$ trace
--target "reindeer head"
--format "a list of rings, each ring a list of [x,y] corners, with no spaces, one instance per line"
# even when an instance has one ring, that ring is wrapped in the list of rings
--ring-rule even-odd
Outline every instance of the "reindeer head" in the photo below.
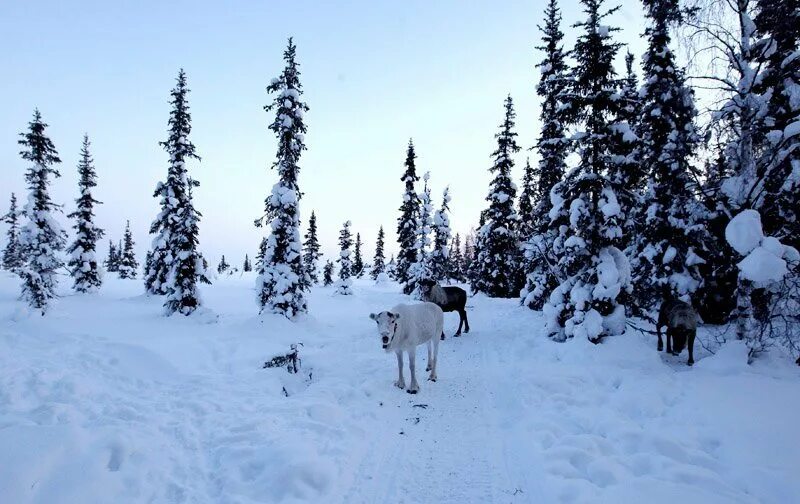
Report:
[[[370,314],[370,318],[376,322],[381,339],[382,347],[384,350],[388,350],[394,339],[397,330],[398,320],[400,318],[400,314],[387,311],[383,311],[377,314],[373,313]]]

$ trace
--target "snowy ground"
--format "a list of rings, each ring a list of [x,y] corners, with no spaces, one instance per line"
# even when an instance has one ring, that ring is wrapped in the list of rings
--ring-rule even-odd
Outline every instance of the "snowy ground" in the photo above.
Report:
[[[224,278],[205,290],[206,303],[218,316],[162,318],[158,300],[141,296],[141,282],[110,279],[98,296],[65,295],[47,317],[27,316],[18,308],[16,279],[0,272],[0,503],[176,502],[199,503],[307,502],[348,503],[685,502],[795,502],[800,492],[800,404],[800,372],[791,362],[773,358],[746,367],[742,348],[730,344],[713,357],[699,349],[695,368],[656,352],[653,337],[633,333],[597,346],[576,339],[560,345],[542,336],[540,314],[519,308],[513,300],[469,299],[471,334],[442,343],[437,384],[420,379],[421,392],[414,397],[393,387],[395,358],[382,352],[369,312],[388,308],[403,298],[395,287],[356,283],[354,297],[334,296],[328,288],[315,289],[310,300],[313,314],[294,324],[273,316],[256,317],[251,278]],[[303,342],[303,377],[260,368],[265,360],[297,341]],[[446,334],[454,332],[458,316],[446,314]]]

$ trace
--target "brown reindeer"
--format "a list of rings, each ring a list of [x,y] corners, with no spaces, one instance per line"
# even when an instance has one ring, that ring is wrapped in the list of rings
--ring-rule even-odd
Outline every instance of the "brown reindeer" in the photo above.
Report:
[[[688,350],[689,358],[687,364],[694,365],[693,348],[696,335],[697,319],[697,313],[691,305],[682,301],[672,299],[662,302],[660,309],[656,326],[658,338],[658,351],[663,351],[663,342],[661,334],[661,328],[666,325],[666,351],[676,356],[680,354],[688,342]]]

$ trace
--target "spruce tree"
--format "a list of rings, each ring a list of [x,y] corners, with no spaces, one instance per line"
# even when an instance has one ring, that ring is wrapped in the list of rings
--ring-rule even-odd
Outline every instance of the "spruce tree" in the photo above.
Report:
[[[409,267],[408,274],[409,278],[404,287],[404,293],[413,295],[419,297],[418,287],[420,282],[433,279],[430,256],[431,234],[433,222],[432,216],[433,212],[433,207],[431,201],[430,189],[428,185],[430,175],[427,171],[423,177],[424,184],[423,190],[419,195],[420,205],[420,209],[416,224],[415,257],[415,262]]]
[[[354,255],[353,264],[353,276],[359,278],[363,275],[364,271],[364,263],[362,255],[362,243],[360,233],[357,233],[355,243]]]
[[[523,245],[526,280],[521,296],[523,303],[532,309],[541,309],[550,293],[560,281],[553,266],[556,260],[553,253],[554,243],[558,233],[557,227],[553,226],[549,214],[552,204],[550,195],[554,186],[563,179],[569,146],[565,131],[563,99],[568,81],[564,50],[562,45],[561,14],[556,0],[549,0],[545,13],[545,25],[541,28],[543,45],[538,47],[546,55],[539,65],[541,76],[536,89],[542,100],[540,118],[541,130],[535,146],[540,159],[534,173],[536,183],[529,226],[531,234]],[[524,224],[528,220],[523,213],[521,217]]]
[[[30,163],[25,176],[29,192],[24,212],[27,221],[21,229],[19,238],[25,262],[20,268],[19,273],[23,280],[22,297],[30,307],[45,314],[51,300],[56,295],[55,290],[57,283],[57,270],[63,265],[58,254],[65,247],[66,235],[53,217],[53,212],[60,210],[60,206],[52,202],[49,192],[50,176],[59,177],[61,173],[53,166],[61,161],[53,144],[46,134],[47,125],[42,120],[41,115],[37,108],[27,131],[20,134],[21,139],[17,142],[25,148],[20,153],[22,159]]]
[[[619,87],[612,64],[620,45],[610,38],[617,29],[600,24],[602,20],[617,10],[601,11],[602,0],[581,0],[588,20],[574,25],[585,30],[578,38],[573,53],[576,64],[565,97],[568,121],[578,127],[573,139],[579,158],[578,164],[552,191],[553,208],[550,213],[559,232],[554,244],[561,283],[552,292],[544,309],[549,334],[560,341],[570,337],[582,337],[598,343],[603,336],[621,334],[625,329],[625,308],[618,298],[622,292],[629,289],[629,270],[627,259],[617,246],[621,243],[623,217],[611,177],[620,154],[614,151],[615,143],[608,141],[618,127],[615,121],[621,106],[617,91]]]
[[[273,167],[277,170],[279,180],[273,187],[270,195],[265,202],[265,216],[269,222],[269,235],[261,269],[256,283],[261,311],[265,310],[291,318],[307,311],[306,295],[310,282],[303,263],[300,224],[299,202],[301,195],[298,183],[299,161],[302,151],[306,149],[304,139],[307,129],[303,118],[309,107],[300,98],[303,94],[296,56],[296,47],[290,37],[283,58],[286,65],[280,76],[272,80],[267,90],[275,95],[272,103],[264,107],[266,111],[275,113],[275,118],[268,128],[278,137],[278,149]]]
[[[462,245],[460,235],[461,234],[457,233],[451,242],[449,255],[450,257],[450,267],[448,276],[457,282],[465,282],[465,272],[464,257],[462,251]]]
[[[252,271],[252,265],[248,255],[246,254],[243,265],[243,270],[244,272],[248,272]]]
[[[217,271],[220,275],[221,274],[229,270],[230,266],[230,264],[226,262],[224,254],[223,254],[219,263],[217,267]]]
[[[91,193],[92,188],[96,186],[96,174],[89,149],[90,145],[88,135],[84,135],[78,167],[79,181],[78,187],[80,195],[76,201],[78,208],[67,216],[75,220],[76,238],[66,251],[70,254],[69,264],[73,281],[73,289],[77,292],[85,293],[96,291],[101,286],[102,276],[96,256],[97,242],[105,232],[94,224],[94,205],[101,203],[94,199]]]
[[[119,254],[118,273],[120,278],[125,279],[136,279],[139,265],[135,257],[134,244],[135,246],[130,228],[130,221],[127,221],[123,241],[123,245]]]
[[[170,156],[170,162],[166,181],[158,186],[155,195],[161,197],[161,211],[151,226],[151,234],[157,234],[151,250],[150,270],[146,272],[145,281],[148,292],[167,294],[164,306],[166,314],[180,313],[188,316],[201,305],[197,288],[197,282],[209,283],[202,255],[197,251],[200,213],[193,207],[192,190],[200,183],[189,176],[186,163],[192,159],[200,159],[195,152],[195,147],[189,139],[191,131],[191,117],[187,96],[189,92],[185,72],[181,69],[176,80],[176,86],[171,91],[171,110],[168,125],[168,139],[160,144]]]
[[[389,261],[386,265],[385,271],[388,277],[393,280],[396,280],[396,261],[394,255],[392,255]]]
[[[377,280],[379,275],[385,272],[386,267],[385,264],[384,250],[385,244],[384,242],[385,238],[384,228],[381,225],[377,236],[376,245],[372,268],[370,274],[373,280]]]
[[[328,260],[325,265],[323,271],[323,286],[329,286],[333,284],[334,264],[332,261]]]
[[[337,261],[339,264],[339,278],[336,287],[336,293],[344,295],[352,295],[352,286],[353,264],[351,258],[351,249],[353,242],[350,229],[351,221],[346,221],[340,233],[339,241],[340,249],[339,257]]]
[[[308,230],[305,236],[303,262],[308,278],[312,285],[319,282],[318,262],[322,255],[320,251],[320,245],[317,234],[317,226],[315,213],[312,211],[309,221],[309,225]]]
[[[417,221],[420,210],[420,201],[415,189],[415,183],[420,179],[416,173],[416,157],[413,142],[409,139],[405,163],[405,171],[401,180],[406,185],[403,197],[403,202],[400,208],[401,215],[398,219],[397,236],[399,248],[395,272],[396,280],[406,286],[409,280],[409,268],[416,260]]]
[[[19,224],[19,219],[20,213],[17,207],[17,200],[15,194],[11,193],[9,212],[3,216],[0,220],[8,225],[7,236],[7,244],[3,251],[2,264],[3,268],[9,271],[16,272],[24,263],[24,259],[22,247],[19,241],[19,235],[20,231]]]
[[[106,272],[118,272],[119,260],[119,252],[113,242],[109,240],[108,254],[104,264]]]
[[[481,246],[477,260],[476,277],[480,280],[473,285],[473,291],[480,291],[492,297],[515,297],[519,295],[520,283],[520,258],[518,232],[518,218],[514,205],[516,194],[516,188],[510,175],[514,165],[513,157],[520,149],[516,141],[517,134],[514,130],[515,124],[515,115],[512,98],[508,96],[504,102],[505,114],[497,138],[497,148],[493,154],[493,164],[489,171],[494,174],[487,199],[489,206],[484,215],[485,222],[480,230]]]
[[[451,234],[449,215],[449,203],[451,199],[449,192],[449,187],[446,187],[443,194],[441,207],[435,213],[433,219],[434,232],[433,249],[430,256],[430,265],[432,278],[438,282],[446,281],[450,276],[451,264],[450,250]]]
[[[533,211],[533,203],[536,198],[535,171],[531,165],[529,158],[527,158],[523,174],[522,185],[522,190],[520,193],[518,201],[519,230],[518,232],[520,240],[524,242],[528,240],[534,232]]]
[[[647,188],[642,200],[635,208],[641,208],[636,219],[639,223],[632,254],[636,297],[635,306],[639,312],[653,310],[663,299],[684,298],[687,302],[703,281],[699,267],[703,262],[704,237],[699,215],[699,204],[693,194],[694,177],[691,161],[699,141],[699,136],[693,122],[696,115],[692,91],[686,86],[683,70],[676,65],[676,58],[670,47],[671,42],[670,29],[681,23],[682,15],[677,0],[643,0],[645,14],[649,21],[645,34],[648,40],[648,48],[643,60],[644,82],[640,92],[642,110],[639,114],[638,134],[641,139],[638,156],[648,173]]]
[[[255,266],[255,270],[258,272],[262,271],[264,267],[264,258],[267,248],[268,237],[263,237],[259,244],[259,247],[256,255]]]
[[[759,77],[758,92],[767,97],[764,137],[767,141],[763,151],[762,170],[764,174],[763,203],[759,209],[766,234],[780,237],[781,242],[800,249],[800,179],[797,175],[797,168],[800,164],[800,135],[796,130],[800,121],[800,36],[800,0],[756,0],[757,13],[754,18],[757,34],[765,47],[760,53],[759,64],[763,69]]]

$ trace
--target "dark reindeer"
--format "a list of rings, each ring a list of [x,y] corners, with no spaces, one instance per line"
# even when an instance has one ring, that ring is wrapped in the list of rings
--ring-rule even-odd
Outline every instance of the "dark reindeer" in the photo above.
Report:
[[[665,300],[661,305],[656,326],[658,338],[658,351],[663,351],[663,343],[661,333],[661,328],[666,325],[666,351],[676,356],[680,354],[688,341],[688,348],[689,358],[687,364],[694,365],[693,348],[696,335],[697,313],[691,305],[679,300]]]
[[[462,325],[464,326],[464,332],[469,334],[469,325],[465,308],[467,297],[467,292],[458,287],[450,286],[441,287],[436,281],[430,280],[423,280],[419,282],[419,291],[423,300],[437,304],[441,308],[443,312],[450,312],[457,311],[460,317],[458,329],[454,336],[457,337],[461,335]],[[444,334],[441,338],[444,339]]]

